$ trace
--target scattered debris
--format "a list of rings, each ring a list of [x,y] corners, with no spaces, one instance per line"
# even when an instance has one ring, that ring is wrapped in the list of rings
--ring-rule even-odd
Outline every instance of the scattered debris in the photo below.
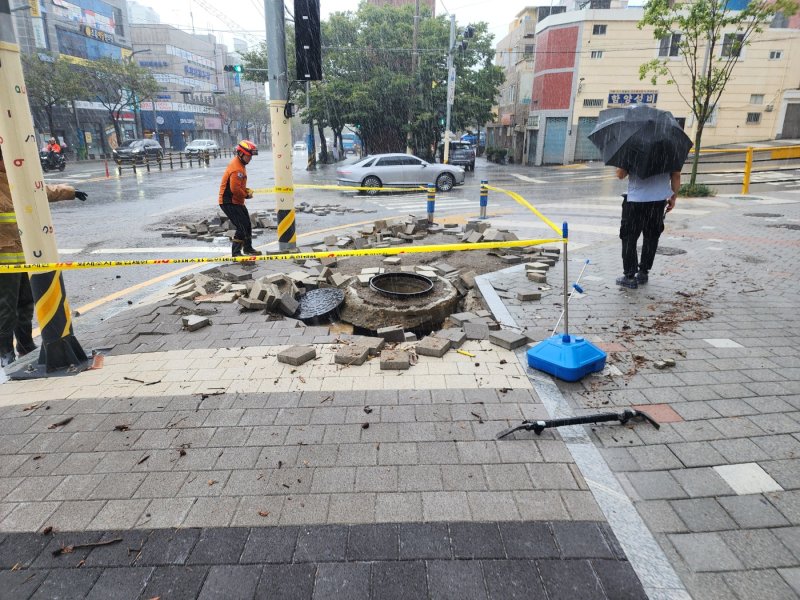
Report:
[[[67,418],[52,424],[47,428],[49,429],[55,429],[66,425],[73,421],[74,417],[69,417]]]
[[[51,552],[53,556],[58,556],[64,554],[69,554],[78,549],[89,548],[111,545],[122,541],[122,537],[118,538],[114,538],[109,540],[79,544],[74,544],[61,547]]]

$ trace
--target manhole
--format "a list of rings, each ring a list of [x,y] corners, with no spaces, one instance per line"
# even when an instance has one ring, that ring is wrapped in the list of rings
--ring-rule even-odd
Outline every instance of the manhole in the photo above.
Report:
[[[776,228],[780,228],[792,230],[800,230],[800,224],[787,224],[783,223],[785,224],[777,224],[767,225],[767,227]]]
[[[306,321],[320,319],[337,310],[344,300],[344,291],[337,288],[321,288],[308,291],[300,300],[300,305],[297,313],[293,316],[299,320]]]
[[[781,214],[771,213],[745,213],[744,216],[762,218],[779,218],[784,216]]]
[[[430,293],[433,288],[433,282],[427,277],[413,273],[386,273],[377,275],[371,278],[370,283],[370,288],[381,294],[392,297],[407,298],[422,296]]]
[[[664,247],[658,246],[656,253],[660,255],[670,256],[674,256],[688,253],[685,250],[676,248],[668,247]]]

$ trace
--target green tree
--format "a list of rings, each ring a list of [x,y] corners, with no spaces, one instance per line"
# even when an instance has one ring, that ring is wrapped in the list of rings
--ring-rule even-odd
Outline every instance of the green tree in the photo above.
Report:
[[[157,94],[160,88],[159,84],[148,70],[139,66],[130,60],[116,60],[108,58],[102,58],[91,62],[85,67],[88,75],[88,88],[93,99],[104,106],[114,127],[118,144],[122,143],[122,135],[120,125],[120,113],[126,109],[135,109],[138,102],[143,99],[154,98]]]
[[[85,81],[82,76],[82,72],[60,56],[43,53],[31,55],[23,55],[22,59],[28,96],[33,107],[42,111],[46,114],[48,125],[48,130],[51,136],[55,130],[54,117],[54,109],[58,106],[64,106],[73,100],[86,97]]]
[[[654,37],[670,48],[674,45],[682,61],[670,61],[669,57],[652,60],[640,66],[640,79],[649,77],[654,86],[661,77],[676,86],[681,97],[690,109],[695,121],[694,157],[689,185],[695,186],[704,127],[714,111],[731,77],[741,55],[741,51],[779,12],[787,16],[794,14],[798,6],[796,0],[751,0],[742,11],[728,10],[728,0],[695,0],[691,2],[674,2],[670,0],[649,0],[639,27],[653,27]],[[682,77],[680,71],[686,69],[688,77]]]

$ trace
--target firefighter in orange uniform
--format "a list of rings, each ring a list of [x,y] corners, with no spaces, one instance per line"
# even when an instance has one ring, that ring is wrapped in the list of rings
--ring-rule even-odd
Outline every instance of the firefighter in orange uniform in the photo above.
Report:
[[[253,197],[253,191],[246,186],[247,180],[246,166],[254,156],[258,154],[257,146],[249,140],[243,140],[236,146],[236,154],[229,163],[221,181],[218,200],[220,207],[235,228],[235,233],[232,242],[232,257],[246,255],[255,256],[263,254],[252,247],[252,226],[249,213],[245,205],[245,200]]]

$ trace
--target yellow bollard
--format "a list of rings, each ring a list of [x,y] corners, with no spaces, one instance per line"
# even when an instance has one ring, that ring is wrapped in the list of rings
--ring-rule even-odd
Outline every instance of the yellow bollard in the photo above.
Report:
[[[748,147],[746,152],[746,156],[744,174],[743,182],[742,187],[742,194],[748,194],[749,192],[750,181],[752,169],[753,155],[753,147]]]

